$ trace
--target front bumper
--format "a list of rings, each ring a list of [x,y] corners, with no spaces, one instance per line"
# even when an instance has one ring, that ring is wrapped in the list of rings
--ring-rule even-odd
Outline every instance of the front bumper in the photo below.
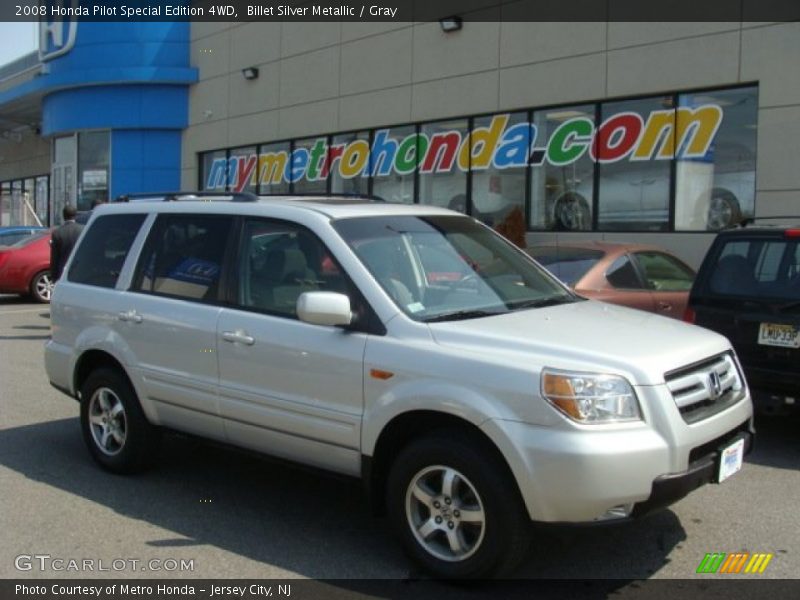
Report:
[[[716,446],[713,450],[693,461],[685,472],[659,476],[653,482],[650,497],[645,501],[635,504],[630,516],[634,518],[640,517],[668,506],[683,498],[696,489],[706,484],[716,482],[719,465],[719,458],[722,448],[738,437],[742,437],[745,441],[744,451],[745,455],[749,454],[753,447],[754,437],[750,430],[749,422],[745,422],[737,429],[711,442],[707,446]]]
[[[645,412],[645,421],[625,425],[596,427],[579,426],[547,427],[513,421],[489,420],[481,428],[496,443],[508,462],[532,520],[537,522],[582,524],[642,515],[679,500],[694,489],[714,480],[716,459],[719,448],[738,434],[747,436],[746,450],[751,446],[752,422],[752,405],[748,395],[729,408],[695,423],[685,422],[665,386],[653,386],[648,390],[638,390]]]

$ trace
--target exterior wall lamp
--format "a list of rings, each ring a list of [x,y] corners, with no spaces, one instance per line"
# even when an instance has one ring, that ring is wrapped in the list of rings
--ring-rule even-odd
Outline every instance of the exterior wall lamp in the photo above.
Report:
[[[259,76],[259,69],[256,67],[249,67],[242,69],[242,74],[246,80],[256,80]]]
[[[449,17],[443,18],[439,20],[440,25],[443,32],[448,33],[456,31],[461,30],[463,26],[463,21],[461,17],[454,15]]]

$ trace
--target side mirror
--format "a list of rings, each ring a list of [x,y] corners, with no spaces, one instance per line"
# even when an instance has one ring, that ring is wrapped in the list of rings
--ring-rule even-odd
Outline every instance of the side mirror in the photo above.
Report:
[[[349,325],[352,321],[352,315],[349,296],[335,292],[313,291],[301,293],[297,301],[296,308],[298,317],[301,321],[313,324],[329,326],[340,326]]]

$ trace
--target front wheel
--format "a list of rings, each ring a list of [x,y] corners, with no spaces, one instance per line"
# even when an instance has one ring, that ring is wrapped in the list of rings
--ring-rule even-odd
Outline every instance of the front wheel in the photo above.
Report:
[[[407,554],[433,575],[444,578],[479,578],[510,572],[524,557],[527,550],[530,522],[514,483],[506,473],[507,469],[485,445],[456,432],[443,432],[413,442],[400,453],[390,471],[387,487],[387,504],[390,518]]]
[[[140,406],[135,392],[125,376],[113,369],[101,368],[91,373],[81,388],[81,422],[84,440],[92,456],[103,468],[116,473],[129,473],[139,471],[150,465],[157,453],[159,438],[159,430],[149,423]]]
[[[43,303],[49,303],[50,301],[54,284],[52,277],[49,271],[41,271],[35,275],[31,281],[30,288],[30,295],[36,302]]]

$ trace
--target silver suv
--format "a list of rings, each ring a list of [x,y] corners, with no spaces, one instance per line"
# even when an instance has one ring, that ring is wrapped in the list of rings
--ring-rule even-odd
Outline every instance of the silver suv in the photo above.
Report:
[[[161,429],[179,430],[364,479],[377,507],[386,511],[407,553],[438,577],[477,577],[509,571],[524,555],[531,521],[578,523],[628,519],[667,505],[707,482],[721,482],[739,470],[752,441],[752,405],[736,356],[725,337],[675,320],[579,298],[513,245],[473,219],[445,209],[348,199],[288,197],[225,202],[137,202],[108,204],[96,209],[51,299],[52,339],[46,345],[46,370],[53,385],[79,401],[83,436],[93,458],[109,471],[130,473],[153,462]]]

